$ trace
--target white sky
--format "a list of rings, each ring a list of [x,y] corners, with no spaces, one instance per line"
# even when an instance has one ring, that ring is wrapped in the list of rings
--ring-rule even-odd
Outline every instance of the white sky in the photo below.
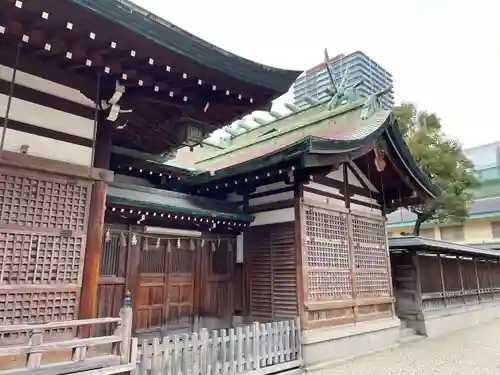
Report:
[[[500,0],[309,0],[305,1],[265,0],[184,0],[180,1],[134,0],[134,2],[182,28],[226,50],[257,62],[282,68],[304,70],[323,61],[323,48],[328,47],[330,56],[362,50],[394,75],[396,101],[414,101],[423,109],[434,111],[442,118],[445,131],[458,139],[467,147],[500,139]]]

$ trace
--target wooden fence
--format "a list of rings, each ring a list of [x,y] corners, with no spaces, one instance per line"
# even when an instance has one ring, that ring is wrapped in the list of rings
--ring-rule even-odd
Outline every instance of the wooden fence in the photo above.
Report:
[[[299,367],[302,363],[299,319],[262,324],[258,323],[227,330],[214,330],[209,333],[205,328],[198,333],[182,335],[142,341],[138,353],[138,365],[136,375],[208,375],[267,374]]]
[[[23,367],[0,371],[0,375],[52,375],[75,374],[95,375],[127,373],[136,369],[138,344],[136,338],[131,338],[132,314],[130,295],[126,295],[119,317],[115,318],[109,317],[105,318],[65,321],[56,321],[40,324],[28,324],[0,326],[0,334],[6,335],[22,332],[28,333],[29,343],[0,347],[0,359],[13,361],[14,365],[19,364]],[[57,335],[51,335],[59,330],[67,331],[101,324],[115,324],[116,327],[111,335],[99,337],[75,338],[64,340],[57,340]],[[71,359],[61,361],[62,352],[71,352]]]

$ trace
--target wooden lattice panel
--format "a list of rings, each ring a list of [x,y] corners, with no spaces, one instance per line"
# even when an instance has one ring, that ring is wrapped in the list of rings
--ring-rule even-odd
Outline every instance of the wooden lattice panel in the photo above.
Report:
[[[76,290],[54,291],[41,290],[36,292],[4,291],[0,291],[0,325],[7,325],[29,323],[42,323],[52,321],[71,320],[76,319],[77,298],[77,294]],[[0,334],[0,342],[4,339],[18,339],[23,340],[22,333],[14,335],[10,334],[8,338]],[[65,332],[65,328],[61,330],[51,330],[50,334],[52,335]]]
[[[385,227],[381,217],[379,221],[378,219],[374,219],[357,216],[352,216],[352,224],[353,246],[356,268],[381,269],[387,270],[388,266],[388,255],[386,246]]]
[[[86,231],[88,211],[90,199],[91,183],[84,182],[72,183],[64,180],[52,179],[41,179],[15,175],[11,173],[0,173],[0,224],[7,224],[33,228],[50,228],[67,229],[75,231]]]
[[[343,299],[352,299],[352,281],[350,271],[348,270],[327,271],[309,270],[308,275],[308,299],[311,301],[327,301]]]
[[[308,300],[313,301],[325,301],[352,298],[352,282],[350,270],[350,260],[348,234],[348,225],[347,214],[315,207],[305,206],[305,244],[307,249],[308,269]]]
[[[352,229],[354,258],[356,269],[356,273],[357,295],[361,297],[373,297],[390,296],[390,282],[388,254],[386,246],[386,240],[385,227],[382,218],[378,219],[352,215]]]
[[[307,249],[309,267],[350,269],[347,222],[347,214],[313,207],[308,207],[305,211],[305,237]]]
[[[33,284],[37,285],[56,284],[80,284],[83,270],[85,236],[77,236],[65,237],[58,234],[53,234],[0,230],[0,284]]]
[[[357,295],[361,297],[379,297],[390,296],[390,288],[389,277],[388,272],[384,271],[375,271],[377,270],[369,271],[364,270],[360,271],[358,270],[356,274],[357,291]]]

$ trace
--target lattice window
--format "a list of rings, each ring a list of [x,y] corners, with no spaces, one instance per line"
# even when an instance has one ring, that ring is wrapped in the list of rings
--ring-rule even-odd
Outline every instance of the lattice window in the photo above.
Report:
[[[385,227],[382,220],[371,219],[357,216],[352,216],[354,257],[356,268],[382,269],[387,270],[388,266],[388,256],[386,247],[385,232]]]
[[[0,284],[80,284],[83,267],[83,257],[85,241],[84,236],[72,237],[63,237],[59,235],[20,233],[14,233],[6,231],[0,231]]]
[[[327,271],[323,271],[309,270],[308,277],[308,298],[312,301],[326,301],[342,299],[352,299],[352,282],[351,275],[349,270]]]
[[[52,321],[72,320],[76,318],[77,295],[76,291],[41,291],[39,292],[0,292],[0,325],[7,325],[31,323],[42,323]],[[10,339],[21,338],[23,333],[8,335]],[[72,329],[51,330],[51,334],[58,333],[62,333]],[[8,339],[5,335],[0,335],[0,342],[4,339]]]
[[[390,292],[389,277],[388,273],[383,271],[360,271],[358,270],[356,274],[357,291],[357,295],[361,297],[377,297],[390,296]]]
[[[85,231],[87,227],[87,216],[90,194],[90,183],[83,183],[71,184],[63,181],[51,180],[44,180],[1,173],[0,178],[0,224],[14,224],[34,228],[58,228],[79,231]]]
[[[305,212],[306,226],[305,230],[308,259],[308,267],[343,268],[348,269],[350,266],[347,221],[347,216],[346,214],[333,211],[309,207]]]

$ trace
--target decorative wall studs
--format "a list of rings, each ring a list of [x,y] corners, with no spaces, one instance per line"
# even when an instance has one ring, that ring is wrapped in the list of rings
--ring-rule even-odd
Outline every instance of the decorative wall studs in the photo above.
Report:
[[[148,61],[150,65],[153,65],[154,63],[154,59],[150,58],[149,57],[149,61]]]
[[[48,20],[47,19],[49,18],[49,14],[46,12],[42,12],[42,19]]]
[[[4,26],[0,26],[0,34],[5,34],[6,28]]]
[[[110,72],[110,67],[106,66],[104,69],[104,72],[107,74],[111,73]]]
[[[23,7],[23,2],[19,0],[16,0],[15,4],[15,8],[16,7],[20,9]]]
[[[130,56],[135,57],[136,55],[136,51],[135,50],[131,50],[130,52]]]
[[[183,79],[187,79],[187,74],[185,73],[183,73],[182,76]]]
[[[22,41],[25,43],[28,43],[29,41],[29,36],[24,34],[22,37]]]
[[[51,49],[51,45],[47,43],[46,42],[44,48],[46,51],[50,51]]]
[[[71,22],[67,22],[66,27],[68,30],[72,30],[73,28],[73,24]]]
[[[97,35],[93,32],[90,32],[89,37],[90,39],[95,40],[96,36]]]
[[[117,45],[116,42],[112,41],[111,43],[111,47],[112,49],[116,49]]]
[[[169,72],[171,71],[171,67],[167,65],[166,67],[166,71]]]

